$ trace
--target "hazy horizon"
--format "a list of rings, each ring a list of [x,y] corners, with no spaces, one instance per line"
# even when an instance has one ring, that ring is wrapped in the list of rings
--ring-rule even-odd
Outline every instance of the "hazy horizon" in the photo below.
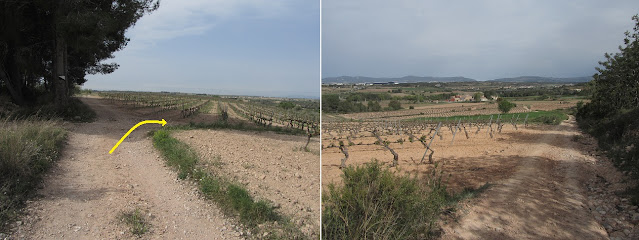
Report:
[[[106,75],[89,75],[83,87],[88,89],[144,91],[185,91],[191,93],[201,92],[226,95],[246,95],[279,97],[296,96],[319,97],[320,68],[319,63],[319,1],[301,2],[290,0],[280,0],[265,2],[251,0],[237,1],[230,0],[214,1],[198,0],[188,1],[162,0],[159,10],[141,18],[126,34],[131,40],[124,49],[114,54],[115,58],[103,62],[116,62],[121,66],[113,73]]]
[[[478,80],[488,80],[500,78],[524,76],[547,76],[559,78],[570,77],[592,76],[599,61],[605,60],[604,54],[618,52],[618,46],[623,44],[624,33],[635,27],[631,17],[639,12],[639,1],[581,1],[577,2],[537,1],[530,0],[513,2],[500,0],[440,2],[407,0],[401,1],[349,1],[323,0],[322,5],[322,78],[344,76],[386,77],[391,76],[461,76]]]

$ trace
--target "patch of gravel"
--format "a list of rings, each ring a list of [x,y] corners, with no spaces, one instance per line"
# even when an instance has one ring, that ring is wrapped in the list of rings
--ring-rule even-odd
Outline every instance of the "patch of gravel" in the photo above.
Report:
[[[639,211],[638,206],[632,204],[629,198],[623,195],[626,190],[637,183],[615,168],[611,160],[604,156],[604,154],[596,148],[597,144],[595,139],[591,137],[582,137],[579,141],[589,153],[596,161],[593,167],[593,176],[588,181],[584,183],[588,191],[588,208],[594,217],[605,229],[611,240],[639,239]]]

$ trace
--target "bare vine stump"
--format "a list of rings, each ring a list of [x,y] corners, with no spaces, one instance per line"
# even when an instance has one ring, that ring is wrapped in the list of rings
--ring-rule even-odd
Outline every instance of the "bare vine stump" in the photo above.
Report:
[[[341,163],[339,168],[341,169],[346,167],[345,161],[346,163],[346,161],[349,157],[348,149],[347,148],[342,141],[340,141],[340,145],[339,147],[340,151],[346,156],[342,159],[341,158]]]
[[[307,137],[307,141],[304,148],[305,151],[309,151],[308,148],[308,146],[310,142],[312,136],[313,136],[311,132],[309,130]]]
[[[393,154],[393,163],[389,166],[393,167],[398,165],[398,155],[384,140],[383,141],[379,135],[378,134],[376,129],[375,131],[374,129],[373,134],[383,146]]]

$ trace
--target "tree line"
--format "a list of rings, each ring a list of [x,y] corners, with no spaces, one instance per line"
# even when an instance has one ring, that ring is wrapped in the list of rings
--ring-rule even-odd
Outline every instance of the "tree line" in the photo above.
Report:
[[[0,82],[0,93],[9,95],[14,103],[22,106],[38,102],[54,102],[57,109],[65,109],[73,88],[86,82],[86,74],[110,74],[118,68],[118,63],[103,63],[103,61],[114,57],[113,53],[124,48],[130,39],[125,36],[126,30],[133,26],[141,17],[159,8],[159,0],[25,0],[21,1],[9,0],[0,0]]]
[[[611,54],[605,53],[605,61],[599,62],[600,66],[596,68],[597,71],[589,85],[591,91],[590,102],[585,104],[578,104],[577,118],[580,127],[598,139],[600,147],[606,151],[608,155],[622,171],[629,172],[634,178],[639,178],[639,70],[639,23],[639,16],[635,15],[631,19],[636,23],[632,31],[625,32],[624,44],[618,48],[620,52]],[[639,188],[629,191],[633,196],[635,203],[639,205]]]

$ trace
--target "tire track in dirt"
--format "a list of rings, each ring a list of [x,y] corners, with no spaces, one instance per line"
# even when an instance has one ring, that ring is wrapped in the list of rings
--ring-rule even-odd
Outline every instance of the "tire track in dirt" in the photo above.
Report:
[[[117,219],[119,212],[140,208],[151,224],[150,232],[143,235],[143,239],[238,239],[241,233],[236,231],[232,220],[227,220],[218,208],[202,198],[195,185],[185,181],[177,180],[177,175],[165,165],[146,134],[148,130],[160,128],[154,124],[143,125],[135,131],[109,156],[108,151],[127,130],[139,121],[146,120],[144,116],[107,104],[104,100],[84,97],[83,101],[97,112],[98,116],[96,122],[73,125],[69,135],[68,144],[63,151],[62,157],[45,177],[43,188],[38,191],[39,198],[27,204],[26,213],[20,224],[14,227],[13,238],[20,239],[128,239],[135,237],[128,232],[128,227]]]
[[[571,119],[549,130],[544,131],[542,136],[527,148],[519,150],[518,155],[525,157],[515,173],[512,177],[495,185],[481,195],[461,217],[459,223],[452,226],[444,226],[444,239],[607,239],[608,235],[601,225],[596,221],[587,209],[585,191],[581,184],[587,177],[589,158],[584,157],[576,148],[570,138],[577,132],[573,117]]]

